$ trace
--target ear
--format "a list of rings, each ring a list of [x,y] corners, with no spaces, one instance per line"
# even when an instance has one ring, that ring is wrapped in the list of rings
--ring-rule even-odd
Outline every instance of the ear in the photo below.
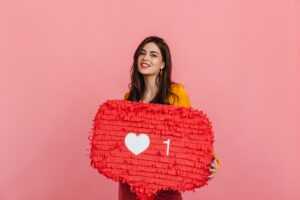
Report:
[[[164,69],[165,65],[165,63],[163,63],[161,67],[161,69]]]

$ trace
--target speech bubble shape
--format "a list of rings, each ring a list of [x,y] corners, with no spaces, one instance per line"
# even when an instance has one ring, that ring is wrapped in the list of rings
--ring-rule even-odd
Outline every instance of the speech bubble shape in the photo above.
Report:
[[[193,190],[208,184],[210,172],[209,168],[213,158],[213,148],[214,136],[211,123],[204,112],[193,108],[188,108],[171,105],[136,102],[125,100],[109,100],[100,105],[95,117],[91,134],[89,138],[91,147],[90,152],[91,166],[97,169],[99,173],[115,181],[126,182],[130,185],[131,190],[136,193],[140,200],[149,200],[154,199],[156,192],[163,190],[169,190],[184,191]]]

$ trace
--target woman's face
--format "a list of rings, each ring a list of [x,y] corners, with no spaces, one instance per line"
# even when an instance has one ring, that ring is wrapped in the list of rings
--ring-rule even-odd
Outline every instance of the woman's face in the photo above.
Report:
[[[150,75],[158,75],[160,71],[160,69],[164,68],[164,64],[160,49],[159,48],[154,42],[150,42],[146,44],[145,44],[141,51],[139,52],[138,61],[138,71],[143,75],[149,76]]]

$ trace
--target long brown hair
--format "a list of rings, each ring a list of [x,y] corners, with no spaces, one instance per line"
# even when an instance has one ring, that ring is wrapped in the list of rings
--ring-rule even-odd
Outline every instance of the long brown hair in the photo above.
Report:
[[[129,85],[130,91],[127,100],[135,101],[139,101],[143,97],[145,90],[145,84],[143,76],[138,70],[138,58],[140,54],[143,47],[148,43],[152,42],[156,44],[159,48],[161,52],[163,61],[166,64],[162,71],[162,74],[156,77],[156,83],[158,87],[158,91],[156,95],[150,103],[170,104],[168,97],[171,95],[177,96],[171,92],[171,84],[174,83],[171,79],[172,65],[171,55],[169,47],[165,41],[161,38],[157,36],[148,36],[140,43],[135,51],[133,59],[133,63],[131,67],[131,82]]]

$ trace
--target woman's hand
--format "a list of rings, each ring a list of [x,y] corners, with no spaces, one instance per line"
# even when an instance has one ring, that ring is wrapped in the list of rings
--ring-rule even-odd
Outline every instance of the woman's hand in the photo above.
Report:
[[[214,158],[211,163],[210,169],[208,170],[212,173],[211,174],[208,178],[209,178],[209,180],[213,178],[215,175],[221,164],[220,165],[220,160],[214,156]]]

